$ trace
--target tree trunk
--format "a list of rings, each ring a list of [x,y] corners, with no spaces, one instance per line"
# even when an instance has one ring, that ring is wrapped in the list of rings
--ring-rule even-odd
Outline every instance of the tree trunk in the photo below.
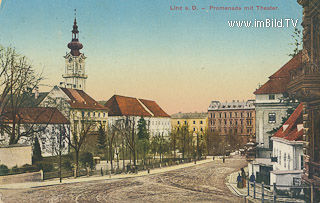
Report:
[[[75,150],[76,155],[75,153],[76,157],[76,177],[79,177],[79,150]]]

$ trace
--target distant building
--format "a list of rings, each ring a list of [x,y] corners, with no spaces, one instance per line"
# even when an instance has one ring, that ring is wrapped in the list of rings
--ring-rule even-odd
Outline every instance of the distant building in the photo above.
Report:
[[[287,111],[289,108],[296,107],[298,103],[293,102],[289,101],[287,91],[287,87],[290,80],[290,76],[289,71],[294,69],[298,67],[301,63],[300,57],[301,59],[300,53],[282,67],[275,73],[269,77],[269,80],[253,93],[256,95],[255,107],[256,113],[256,141],[258,144],[258,157],[269,157],[272,149],[271,138],[272,134],[271,130],[278,128],[282,123],[282,118],[287,117]]]
[[[242,138],[242,145],[248,142],[250,137],[254,137],[255,133],[255,109],[254,105],[255,101],[253,100],[249,100],[245,102],[241,102],[233,100],[232,102],[228,102],[222,103],[218,101],[212,101],[208,109],[208,130],[212,133],[216,132],[222,136],[227,136],[232,133],[236,134]]]
[[[202,135],[207,131],[208,125],[208,113],[206,112],[196,113],[198,112],[190,113],[180,113],[182,112],[171,115],[171,125],[173,129],[177,129],[182,127],[183,125],[187,125],[191,133],[192,131],[195,136],[198,133]]]
[[[123,96],[118,95],[114,95],[106,102],[104,106],[109,109],[110,109],[109,113],[109,117],[108,121],[110,126],[114,125],[117,121],[122,119],[129,118],[135,121],[135,127],[137,127],[138,121],[142,116],[147,122],[147,127],[150,133],[150,137],[158,136],[169,137],[171,130],[171,125],[170,116],[154,101]]]
[[[108,109],[100,104],[82,90],[66,88],[55,86],[43,100],[40,105],[46,107],[57,107],[63,114],[67,118],[68,118],[71,124],[71,129],[76,129],[80,130],[81,122],[85,120],[89,120],[95,123],[95,129],[92,129],[92,131],[97,131],[100,124],[101,124],[103,128],[107,129],[108,123]]]
[[[35,108],[21,108],[15,117],[16,120],[14,121],[13,116],[11,112],[6,113],[6,116],[1,122],[12,127],[13,121],[15,122],[16,132],[16,138],[20,137],[18,140],[18,144],[28,145],[32,146],[34,141],[35,137],[38,137],[39,143],[41,148],[42,156],[53,156],[57,155],[60,147],[60,134],[62,129],[70,129],[70,123],[57,108],[43,107],[37,107]],[[0,131],[0,136],[1,144],[7,146],[9,143],[10,136],[5,131],[3,127]],[[62,153],[65,154],[68,152],[67,136],[69,136],[69,132],[67,132],[63,135],[61,143],[62,149]]]

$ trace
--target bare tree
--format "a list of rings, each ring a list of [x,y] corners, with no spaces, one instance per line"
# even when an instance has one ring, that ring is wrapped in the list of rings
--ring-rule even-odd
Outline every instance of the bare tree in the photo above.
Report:
[[[74,149],[76,158],[76,176],[79,176],[79,157],[81,148],[85,141],[90,131],[96,127],[96,122],[92,120],[88,117],[85,117],[83,116],[82,120],[78,121],[74,121],[73,127],[71,129],[71,135],[67,137],[67,140],[70,147]]]
[[[15,49],[10,47],[6,48],[0,46],[0,122],[0,127],[8,133],[9,137],[9,144],[13,144],[17,143],[22,136],[27,136],[33,134],[33,130],[26,131],[22,134],[20,134],[20,126],[16,126],[22,123],[19,117],[20,108],[25,107],[29,100],[33,90],[35,90],[40,84],[40,82],[44,79],[41,72],[41,74],[37,74],[31,64],[25,56],[20,55],[16,53]],[[9,117],[12,118],[11,125],[7,125],[7,123],[2,121]]]

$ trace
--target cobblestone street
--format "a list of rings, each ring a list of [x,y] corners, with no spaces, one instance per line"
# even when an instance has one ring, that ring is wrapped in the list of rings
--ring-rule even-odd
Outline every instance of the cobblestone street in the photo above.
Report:
[[[227,175],[245,166],[245,158],[238,156],[226,160],[226,164],[219,160],[178,170],[152,175],[132,178],[107,180],[86,182],[28,189],[12,190],[0,190],[0,196],[3,202],[86,202],[241,202],[242,199],[233,195],[225,185],[225,179]]]

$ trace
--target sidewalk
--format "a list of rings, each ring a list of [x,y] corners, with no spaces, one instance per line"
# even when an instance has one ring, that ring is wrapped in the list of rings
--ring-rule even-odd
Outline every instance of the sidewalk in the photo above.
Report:
[[[212,157],[204,160],[198,161],[195,165],[194,162],[193,162],[171,166],[154,169],[150,169],[150,174],[148,174],[147,170],[139,172],[138,174],[123,174],[113,175],[110,177],[109,175],[101,176],[80,177],[78,178],[66,178],[62,180],[62,183],[59,182],[59,179],[49,180],[39,182],[15,183],[11,184],[0,185],[0,189],[18,189],[33,188],[58,185],[84,182],[93,181],[103,180],[118,179],[131,178],[135,177],[139,177],[148,175],[152,175],[166,172],[180,169],[190,167],[196,165],[207,163],[213,161]],[[216,161],[221,161],[223,160],[217,159],[213,160]]]
[[[240,174],[240,171],[236,171],[238,172],[231,173],[226,179],[226,184],[230,191],[235,195],[243,197],[248,202],[256,203],[260,203],[261,201],[261,194],[258,192],[261,192],[261,188],[258,183],[256,186],[257,195],[256,193],[256,199],[255,199],[252,197],[253,190],[250,186],[250,194],[251,196],[248,196],[248,189],[247,187],[243,188],[238,188],[237,185],[237,177],[239,172]],[[294,198],[279,198],[278,196],[277,201],[278,202],[295,202],[300,203],[304,202],[303,200],[299,200]],[[269,197],[272,196],[272,192],[265,190],[266,196],[268,195]],[[265,199],[265,202],[271,202],[273,201],[269,200]],[[247,168],[245,168],[244,169],[247,173]]]

